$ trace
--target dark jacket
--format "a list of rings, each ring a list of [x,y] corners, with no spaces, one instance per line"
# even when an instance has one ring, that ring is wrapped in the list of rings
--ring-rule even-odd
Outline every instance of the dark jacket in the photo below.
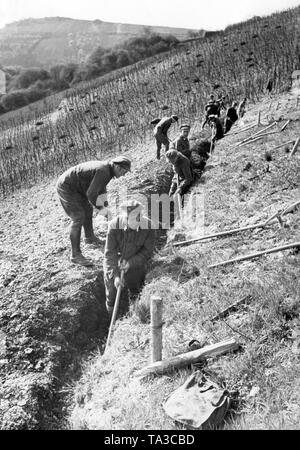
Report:
[[[239,119],[238,118],[237,112],[235,107],[229,107],[227,110],[226,114],[226,118],[229,118],[233,124],[235,122]]]
[[[98,196],[106,193],[106,187],[109,182],[114,176],[112,164],[108,161],[87,161],[89,162],[82,163],[70,168],[59,177],[57,184],[57,186],[70,192],[79,193],[86,197],[91,204],[96,207],[96,201]]]
[[[173,143],[173,147],[178,151],[188,158],[190,158],[191,154],[189,141],[188,138],[187,138],[183,136],[180,136],[174,140]]]
[[[155,230],[151,228],[151,221],[144,217],[141,222],[141,228],[134,230],[127,227],[126,219],[122,216],[118,216],[111,221],[108,229],[104,253],[104,271],[110,278],[119,276],[120,272],[118,265],[119,258],[129,261],[131,267],[141,267],[145,266],[153,254],[155,242]]]
[[[167,135],[167,133],[170,127],[173,122],[171,117],[163,117],[160,121],[156,126],[154,130],[154,134],[157,134],[157,132]]]
[[[190,162],[188,158],[181,154],[179,154],[178,158],[175,164],[173,164],[173,168],[175,173],[173,178],[170,190],[170,195],[174,194],[177,188],[178,189],[180,194],[185,192],[188,187],[192,184],[193,179]],[[177,180],[179,176],[179,186],[177,187]]]
[[[210,101],[205,107],[206,114],[207,116],[212,115],[219,115],[220,113],[220,109],[218,104],[214,101]]]

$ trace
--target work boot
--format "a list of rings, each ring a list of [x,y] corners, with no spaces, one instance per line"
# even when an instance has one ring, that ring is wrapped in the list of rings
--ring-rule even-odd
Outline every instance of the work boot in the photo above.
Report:
[[[90,238],[85,238],[84,242],[86,243],[84,244],[91,246],[95,248],[97,248],[105,243],[106,239],[104,238],[101,239],[96,237]]]
[[[93,266],[93,262],[90,260],[86,258],[81,254],[77,254],[79,255],[73,256],[72,255],[70,259],[72,263],[80,265],[87,267],[89,267]]]

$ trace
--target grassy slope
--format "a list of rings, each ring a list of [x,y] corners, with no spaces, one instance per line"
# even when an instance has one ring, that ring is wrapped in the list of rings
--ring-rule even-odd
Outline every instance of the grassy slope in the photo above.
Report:
[[[222,88],[230,98],[239,98],[247,92],[252,101],[257,99],[265,85],[269,65],[275,61],[280,70],[275,88],[276,93],[282,91],[288,82],[295,52],[286,37],[295,24],[295,15],[290,13],[284,18],[280,15],[271,18],[266,31],[259,22],[244,27],[241,31],[227,33],[227,38],[236,42],[245,38],[248,43],[237,52],[219,38],[203,45],[198,42],[159,58],[151,60],[150,67],[145,60],[140,64],[79,87],[77,91],[66,93],[70,106],[75,104],[75,109],[53,121],[50,114],[58,107],[57,98],[49,98],[47,105],[32,106],[24,116],[13,115],[10,122],[1,122],[1,130],[9,130],[1,134],[1,181],[6,198],[0,200],[0,245],[0,286],[1,308],[0,314],[1,340],[0,378],[2,382],[0,392],[0,408],[1,428],[56,428],[61,426],[61,414],[65,414],[57,396],[63,384],[77,377],[80,372],[78,365],[82,349],[91,350],[105,333],[105,314],[100,255],[95,251],[83,250],[95,260],[95,270],[75,268],[69,263],[68,219],[64,217],[55,195],[55,177],[72,164],[97,157],[105,158],[128,149],[134,160],[134,172],[128,180],[130,189],[155,191],[164,181],[165,162],[153,161],[155,153],[150,119],[163,113],[178,112],[182,120],[189,120],[193,125],[193,133],[198,134],[204,101],[216,81],[223,80]],[[203,266],[203,260],[198,265],[195,254],[181,256],[166,252],[157,257],[152,272],[155,282],[147,287],[149,292],[158,288],[164,293],[167,280],[171,297],[178,301],[181,295],[198,299],[197,286],[181,283],[197,274],[196,265]],[[182,337],[200,335],[192,322],[186,320],[187,328],[182,330],[180,315],[193,317],[196,305],[190,300],[188,310],[175,313],[170,341],[166,338],[165,353],[179,352],[183,349]],[[224,174],[208,169],[203,181],[215,186],[215,175],[223,180],[223,191],[229,178],[225,164],[221,161],[219,169],[226,169]],[[257,52],[260,66],[251,73],[244,61],[249,50]],[[214,221],[221,226],[224,216],[213,202]],[[126,111],[126,126],[115,132],[120,113]],[[143,338],[134,338],[128,344],[143,351]],[[29,118],[46,121],[39,131],[29,122]],[[89,134],[88,128],[95,123],[93,117],[96,112],[100,116],[97,120],[98,131]],[[140,336],[147,335],[149,329],[136,319]],[[152,90],[153,103],[145,105],[148,90]],[[96,220],[96,232],[105,233],[101,221]],[[115,196],[120,185],[114,183],[109,194]],[[157,417],[157,428],[166,426],[161,417]],[[137,422],[133,414],[131,423],[123,426],[135,427]],[[156,281],[163,268],[166,280]],[[97,105],[91,103],[95,90],[98,95]],[[172,126],[171,139],[177,134],[178,128]],[[13,144],[13,152],[6,151],[5,145]],[[230,138],[225,138],[224,143],[218,145],[219,152]],[[194,83],[196,75],[201,77],[202,83]],[[84,423],[85,408],[78,421]],[[277,23],[287,23],[277,32]],[[239,208],[239,213],[249,212],[244,201],[244,212]],[[66,132],[67,138],[59,139],[61,132]],[[200,303],[196,308],[203,315],[203,309]],[[260,38],[250,38],[256,30]],[[198,66],[198,55],[205,61]],[[31,140],[39,133],[38,143]],[[142,357],[145,362],[149,358],[147,352]],[[233,69],[238,66],[242,77]],[[162,108],[166,104],[170,107],[166,112]],[[284,55],[278,61],[278,51]],[[87,107],[91,107],[90,114],[85,113]],[[69,147],[73,139],[76,147]],[[133,364],[130,353],[128,363]],[[110,379],[106,388],[110,392]],[[116,427],[122,425],[116,419]],[[79,402],[84,400],[80,393]],[[125,102],[119,103],[121,96]],[[119,350],[123,353],[123,343]]]
[[[126,318],[118,322],[109,353],[105,357],[98,354],[86,365],[85,373],[75,390],[74,410],[71,415],[72,428],[103,429],[177,429],[181,427],[167,417],[162,408],[163,403],[174,390],[183,383],[192,369],[181,370],[162,376],[140,381],[131,375],[149,362],[150,348],[149,344],[150,332],[149,323],[142,323],[151,293],[161,295],[164,303],[163,359],[187,351],[190,339],[198,339],[203,346],[233,336],[242,344],[243,349],[235,354],[212,359],[201,367],[204,373],[232,392],[239,391],[238,399],[226,417],[225,429],[282,429],[299,428],[300,411],[299,402],[300,397],[299,386],[300,364],[292,332],[299,329],[299,254],[287,251],[216,269],[207,269],[208,264],[287,243],[299,241],[299,212],[286,216],[284,229],[275,224],[262,231],[252,231],[175,250],[165,248],[158,254],[140,302],[145,306],[131,311]],[[266,125],[274,119],[279,121],[275,129],[279,130],[288,118],[294,119],[283,132],[266,137],[254,144],[235,149],[234,144],[251,133],[247,132],[226,137],[219,142],[201,181],[193,190],[195,194],[204,194],[205,208],[204,231],[201,222],[193,226],[189,221],[182,227],[178,222],[170,234],[170,241],[180,233],[189,238],[197,235],[264,221],[278,209],[299,199],[299,151],[291,160],[283,148],[273,151],[271,163],[265,160],[264,152],[283,142],[298,137],[300,113],[295,109],[298,91],[263,101],[250,109],[245,116],[244,125],[255,122],[259,110],[262,114],[262,122]],[[209,319],[216,313],[246,295],[251,295],[251,301],[224,319],[214,322]],[[259,387],[259,394],[252,395],[252,387]],[[244,170],[248,162],[252,164],[250,170]],[[195,268],[200,269],[200,275],[195,277]],[[234,130],[238,130],[244,124],[239,124]]]

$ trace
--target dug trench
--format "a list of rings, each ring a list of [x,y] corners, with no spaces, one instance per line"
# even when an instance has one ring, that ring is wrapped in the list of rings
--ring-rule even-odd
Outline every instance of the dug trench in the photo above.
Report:
[[[102,259],[99,254],[103,255],[103,248],[93,251],[92,255],[96,261],[92,269],[72,266],[68,260],[69,249],[65,246],[59,246],[60,238],[54,241],[54,249],[43,256],[41,255],[30,263],[19,264],[9,271],[6,275],[1,292],[3,299],[0,321],[0,330],[2,339],[0,373],[2,381],[0,392],[0,428],[8,430],[53,429],[66,429],[69,425],[65,419],[68,407],[70,385],[80,376],[82,363],[94,351],[104,346],[109,326],[109,321],[105,306],[105,294],[102,269]],[[127,180],[130,194],[143,193],[148,199],[152,193],[160,194],[168,193],[172,176],[170,165],[162,161],[145,163],[138,173],[132,173]],[[164,245],[166,238],[166,230],[160,229],[157,233],[157,249]],[[120,304],[119,317],[128,311],[128,300],[123,293]],[[108,196],[115,195],[119,187],[117,182]],[[53,187],[47,187],[52,196]],[[60,241],[67,243],[67,236]]]

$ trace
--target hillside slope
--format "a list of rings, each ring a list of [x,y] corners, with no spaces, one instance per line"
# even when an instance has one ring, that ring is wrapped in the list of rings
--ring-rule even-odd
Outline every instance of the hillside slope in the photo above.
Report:
[[[80,63],[98,46],[109,48],[126,40],[143,34],[145,28],[160,34],[172,34],[180,40],[186,39],[191,31],[195,30],[167,27],[146,27],[142,25],[125,24],[105,22],[100,20],[90,21],[58,17],[38,19],[28,19],[6,25],[0,32],[0,59],[2,65],[20,65],[26,67],[49,67],[61,63]]]
[[[75,388],[74,407],[70,417],[71,427],[77,429],[134,430],[174,430],[182,428],[165,415],[163,405],[171,393],[184,382],[195,368],[187,368],[144,380],[135,377],[135,371],[150,363],[150,325],[146,319],[151,294],[162,296],[164,306],[163,359],[189,351],[188,342],[197,338],[200,346],[215,343],[233,336],[243,347],[234,354],[209,359],[207,363],[201,365],[201,372],[231,392],[232,404],[223,425],[227,429],[299,429],[300,409],[299,319],[299,251],[289,250],[214,269],[207,268],[210,264],[293,242],[300,242],[300,210],[284,217],[284,226],[280,228],[276,220],[268,227],[178,248],[172,247],[174,241],[262,222],[279,210],[299,200],[300,164],[299,150],[290,158],[292,144],[275,150],[271,149],[284,142],[294,140],[299,136],[300,112],[298,106],[300,90],[295,90],[288,94],[265,99],[248,110],[244,119],[217,146],[198,185],[191,190],[204,208],[193,223],[186,208],[184,224],[178,221],[169,235],[169,244],[156,255],[138,307],[132,306],[129,315],[118,322],[109,352],[104,356],[97,354],[84,368],[84,375]],[[262,124],[246,132],[238,131],[249,125],[257,123],[258,111],[264,126],[277,122],[273,129],[276,133],[268,135],[254,144],[236,147],[237,142],[262,129]],[[247,300],[225,319],[212,321],[214,315],[243,298]],[[289,118],[291,121],[283,132],[279,131]],[[193,133],[199,132],[199,124],[194,124]],[[272,157],[265,157],[268,150]]]
[[[129,400],[122,398],[128,423],[114,411],[114,384],[128,372],[126,366],[140,366],[148,360],[148,325],[141,324],[151,292],[161,293],[170,302],[166,304],[166,327],[164,355],[177,353],[185,349],[189,336],[196,337],[203,344],[227,336],[231,329],[222,322],[218,327],[208,325],[207,313],[212,303],[221,308],[247,291],[254,298],[253,305],[241,316],[241,333],[254,345],[236,358],[222,358],[224,377],[230,387],[245,387],[243,381],[249,367],[263,375],[259,368],[270,369],[274,384],[260,386],[266,398],[271,398],[272,389],[284,396],[289,386],[294,386],[298,368],[293,353],[289,362],[282,353],[292,348],[290,336],[297,335],[293,320],[298,318],[298,304],[294,297],[298,287],[298,256],[285,253],[266,257],[259,261],[272,261],[271,272],[250,263],[246,277],[225,268],[210,272],[205,266],[243,249],[243,236],[172,251],[162,248],[166,240],[165,232],[159,236],[156,256],[143,297],[145,303],[132,316],[120,321],[113,348],[115,356],[102,374],[102,358],[88,368],[84,361],[103,346],[108,324],[104,302],[102,268],[102,252],[83,247],[84,253],[95,261],[94,269],[76,268],[69,261],[68,219],[64,215],[55,193],[55,180],[66,168],[88,159],[105,159],[124,152],[134,160],[132,174],[110,185],[109,198],[111,204],[118,199],[120,189],[128,186],[131,195],[168,192],[172,168],[164,160],[156,161],[151,119],[168,114],[178,114],[181,123],[188,121],[192,124],[192,138],[207,138],[210,129],[200,132],[204,104],[211,91],[225,94],[227,102],[247,96],[249,107],[244,123],[238,123],[238,129],[257,119],[258,108],[264,125],[277,118],[277,131],[289,116],[292,120],[284,132],[266,136],[266,142],[234,149],[233,144],[248,134],[227,136],[218,143],[199,185],[194,189],[205,202],[205,231],[252,222],[260,213],[264,219],[277,208],[298,197],[299,150],[291,160],[283,148],[265,155],[264,151],[274,143],[297,138],[299,130],[299,111],[298,92],[289,92],[292,70],[297,67],[298,55],[294,37],[300,8],[259,21],[243,25],[211,40],[192,42],[170,52],[115,72],[5,116],[0,119],[0,376],[0,429],[93,428],[111,426],[128,428],[147,427],[174,427],[156,407],[179,379],[169,378],[170,386],[165,385],[165,377],[152,384],[157,392],[152,399],[149,387],[149,408],[144,412],[131,403],[135,397],[123,389]],[[257,236],[257,242],[249,241],[249,251],[273,243],[294,239],[299,228],[299,213],[287,216],[290,225],[277,232],[274,226],[245,236]],[[177,239],[198,234],[203,226],[203,213],[197,222],[188,223],[184,231],[176,224]],[[101,400],[94,394],[95,386],[108,395],[109,415],[88,414],[89,408],[102,408]],[[87,372],[78,385],[75,409],[70,421],[66,420],[73,385],[83,370]],[[275,77],[271,98],[262,97],[269,77]],[[107,224],[96,215],[96,232],[104,237]],[[145,395],[144,387],[130,382],[128,386],[135,392]],[[281,362],[296,369],[292,373],[278,368]],[[178,124],[171,127],[170,138],[174,138],[179,132]],[[275,411],[275,419],[280,411],[276,402],[268,407]],[[117,356],[123,362],[124,373],[119,373]],[[262,281],[254,285],[253,276],[260,273]],[[125,297],[122,314],[129,308]],[[247,394],[241,395],[240,412]],[[251,383],[258,382],[251,372]],[[276,372],[285,376],[273,379]]]

